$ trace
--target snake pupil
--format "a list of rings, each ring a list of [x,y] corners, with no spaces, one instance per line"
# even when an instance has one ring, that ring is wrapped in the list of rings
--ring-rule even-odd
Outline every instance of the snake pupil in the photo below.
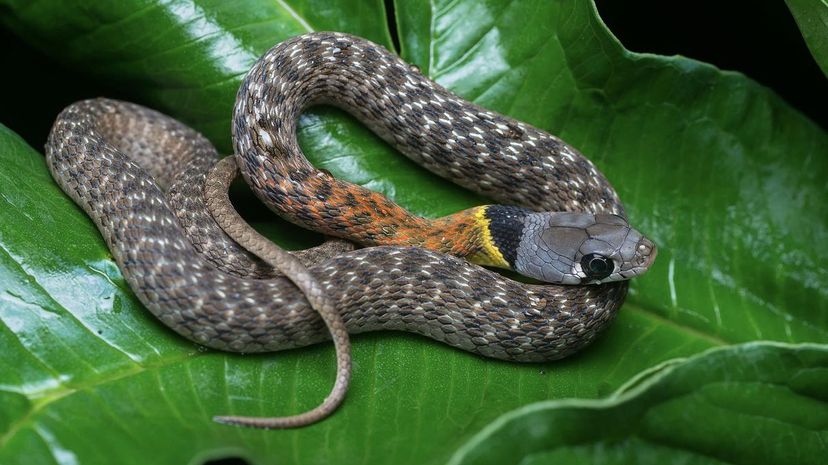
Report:
[[[581,263],[582,269],[588,278],[599,280],[605,278],[611,274],[614,268],[612,261],[605,256],[593,253],[582,256]]]

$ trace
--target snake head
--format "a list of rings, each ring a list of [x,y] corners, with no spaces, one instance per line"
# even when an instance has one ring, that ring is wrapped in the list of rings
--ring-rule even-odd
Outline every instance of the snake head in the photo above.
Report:
[[[522,236],[516,250],[513,266],[515,270],[523,275],[551,283],[570,284],[595,284],[625,280],[644,273],[656,258],[657,250],[655,244],[629,225],[625,219],[617,215],[561,212],[528,213],[523,220]]]

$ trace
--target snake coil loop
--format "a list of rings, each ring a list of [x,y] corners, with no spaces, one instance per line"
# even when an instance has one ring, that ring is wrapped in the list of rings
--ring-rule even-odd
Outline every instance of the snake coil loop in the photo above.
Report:
[[[295,267],[297,283],[273,269],[294,267],[295,261],[269,249],[256,252],[273,257],[263,260],[231,239],[210,214],[203,197],[207,175],[219,157],[211,144],[201,135],[170,117],[134,104],[104,99],[87,100],[70,105],[56,118],[46,146],[47,165],[56,182],[95,222],[132,291],[159,320],[186,338],[214,349],[251,353],[303,347],[331,338],[324,320],[309,304],[308,299],[335,310],[349,334],[391,329],[416,333],[480,355],[510,361],[535,362],[564,358],[590,343],[613,319],[625,296],[628,278],[645,271],[655,256],[655,246],[626,225],[623,208],[614,190],[592,163],[559,139],[529,125],[482,108],[453,95],[380,46],[344,33],[313,33],[290,39],[269,50],[247,75],[238,96],[232,124],[238,165],[254,192],[281,215],[336,237],[346,230],[370,244],[392,244],[355,250],[342,242],[332,242],[296,256],[306,267]],[[514,207],[489,206],[449,220],[418,219],[385,198],[317,171],[305,160],[296,141],[296,119],[308,105],[327,102],[345,108],[392,145],[427,168],[466,187]],[[463,259],[410,245],[433,245],[453,250],[477,250],[472,258],[484,264],[528,270],[529,274],[578,286],[521,284]],[[462,224],[495,224],[490,231],[521,227],[519,238],[497,233],[486,236],[452,236]],[[237,423],[261,428],[304,425],[246,419]],[[327,320],[341,342],[348,338],[334,320]],[[436,234],[417,236],[423,227],[438,227]],[[619,226],[629,233],[616,242]],[[347,379],[338,376],[336,386],[347,385]],[[519,245],[510,249],[502,245],[511,241]]]

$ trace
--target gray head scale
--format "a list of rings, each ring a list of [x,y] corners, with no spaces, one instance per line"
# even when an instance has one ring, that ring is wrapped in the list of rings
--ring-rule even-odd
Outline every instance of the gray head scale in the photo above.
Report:
[[[546,212],[538,213],[516,207],[491,206],[487,214],[491,221],[492,236],[501,251],[514,270],[523,275],[549,283],[568,284],[594,284],[626,280],[644,273],[656,258],[657,250],[655,244],[629,225],[625,219],[617,215],[568,212]],[[512,238],[507,245],[503,239],[507,233],[511,233]]]

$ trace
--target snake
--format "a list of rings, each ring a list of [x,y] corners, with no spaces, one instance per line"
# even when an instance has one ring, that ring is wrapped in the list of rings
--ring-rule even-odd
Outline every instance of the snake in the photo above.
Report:
[[[529,124],[486,109],[451,93],[386,48],[362,38],[338,32],[314,32],[285,40],[264,53],[242,80],[232,117],[234,155],[223,159],[204,136],[173,118],[137,104],[102,98],[74,102],[58,115],[46,143],[46,163],[56,183],[95,223],[131,290],[150,312],[179,335],[211,349],[246,353],[283,351],[334,339],[338,355],[337,382],[326,401],[308,415],[268,418],[221,416],[219,422],[263,428],[301,427],[327,417],[341,401],[352,369],[347,353],[348,335],[383,330],[412,332],[484,357],[517,362],[541,362],[565,358],[591,343],[613,320],[626,296],[629,279],[645,272],[656,258],[656,245],[629,224],[617,192],[589,159],[560,139]],[[345,110],[400,152],[440,176],[498,202],[438,218],[418,217],[377,192],[340,180],[308,163],[297,140],[298,117],[313,105],[332,105]],[[309,250],[285,253],[235,217],[225,189],[238,170],[259,199],[282,218],[335,238]],[[496,272],[500,267],[542,282],[523,283]]]

